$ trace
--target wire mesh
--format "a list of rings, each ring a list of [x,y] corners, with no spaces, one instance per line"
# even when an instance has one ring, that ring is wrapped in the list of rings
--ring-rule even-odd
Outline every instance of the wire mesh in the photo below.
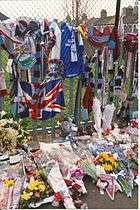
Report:
[[[41,22],[43,19],[47,19],[50,22],[56,19],[60,25],[62,21],[66,21],[75,26],[79,25],[81,23],[86,22],[89,26],[93,25],[97,27],[102,31],[104,26],[107,24],[112,29],[115,22],[116,0],[0,0],[0,19],[5,21],[2,23],[14,28],[14,24],[19,20],[25,20],[27,21],[32,20],[36,20]],[[130,0],[121,0],[121,16],[123,16],[124,32],[138,32],[138,1]],[[73,78],[71,79],[67,79],[64,81],[64,85],[65,103],[66,107],[65,116],[67,117],[73,115],[75,102],[77,84],[78,82],[78,78]],[[47,122],[37,122],[36,125],[38,127],[44,127],[48,126],[52,126],[53,138],[55,135],[55,125],[57,125],[58,117],[56,117],[52,120],[48,120]],[[10,85],[9,79],[9,75],[6,71],[7,59],[7,55],[3,52],[1,52],[1,56],[2,66],[5,71],[7,85],[8,89]],[[0,100],[1,108],[9,112],[10,112],[10,108],[9,97],[5,97],[3,103],[1,97]],[[96,51],[87,45],[85,45],[85,54],[91,55]],[[24,120],[24,124],[28,129],[32,129],[32,122],[28,119]],[[3,19],[9,18],[6,20]],[[33,128],[35,127],[33,124]]]

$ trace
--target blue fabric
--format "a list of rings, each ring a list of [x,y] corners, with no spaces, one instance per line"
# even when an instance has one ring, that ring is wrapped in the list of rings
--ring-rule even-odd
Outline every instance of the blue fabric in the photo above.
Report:
[[[72,29],[69,28],[66,23],[62,23],[61,26],[61,60],[63,61],[64,65],[64,77],[73,77],[78,76],[82,74],[83,74],[84,70],[84,64],[83,55],[84,47],[81,45],[80,47],[78,37],[76,33],[77,32],[73,32],[75,33],[76,46],[77,50],[77,56],[78,60],[75,62],[71,62],[71,52],[72,34]]]
[[[107,44],[108,48],[111,49],[115,49],[116,47],[116,43],[114,41],[110,39]]]
[[[93,27],[91,26],[92,27],[88,27],[88,37],[91,38],[93,37]]]

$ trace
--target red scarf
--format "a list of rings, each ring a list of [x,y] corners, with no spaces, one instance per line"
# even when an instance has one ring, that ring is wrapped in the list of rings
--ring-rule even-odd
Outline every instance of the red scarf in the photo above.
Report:
[[[91,85],[88,85],[86,88],[86,89],[83,99],[83,107],[84,109],[88,109],[88,113],[90,113],[92,111],[93,101],[93,87],[92,89]]]

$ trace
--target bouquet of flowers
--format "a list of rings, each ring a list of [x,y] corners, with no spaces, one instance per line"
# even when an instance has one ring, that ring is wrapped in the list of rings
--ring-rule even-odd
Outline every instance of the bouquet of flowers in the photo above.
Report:
[[[13,119],[9,117],[8,116],[3,110],[0,114],[0,152],[4,153],[4,152],[8,151],[12,152],[22,145],[27,142],[27,137],[28,133],[22,128],[21,123],[19,120],[18,122]]]
[[[118,161],[113,157],[114,156],[106,152],[101,152],[95,159],[95,164],[98,165],[102,166],[106,173],[107,172],[113,172],[118,166]]]
[[[55,194],[54,193],[52,189],[48,183],[46,181],[44,182],[41,175],[41,171],[37,171],[33,176],[32,175],[26,184],[26,188],[22,191],[20,198],[20,207],[23,208],[27,208],[31,205],[36,205],[36,203],[38,203],[51,196]]]

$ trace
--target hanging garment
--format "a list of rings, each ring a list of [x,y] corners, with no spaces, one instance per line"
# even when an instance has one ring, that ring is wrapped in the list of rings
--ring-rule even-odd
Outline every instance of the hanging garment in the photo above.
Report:
[[[81,37],[77,34],[74,28],[70,27],[65,23],[62,23],[61,26],[61,34],[62,32],[61,41],[61,60],[63,61],[64,65],[64,76],[67,77],[72,77],[81,75],[84,71],[84,63],[83,54],[84,48],[82,40],[81,42]]]
[[[19,21],[16,28],[15,33],[18,38],[23,40],[24,41],[24,45],[26,45],[28,50],[27,54],[28,59],[25,60],[26,62],[22,62],[22,64],[27,64],[27,60],[28,62],[29,60],[29,56],[31,57],[30,62],[32,59],[32,63],[30,64],[33,64],[31,70],[29,69],[31,73],[31,80],[34,84],[35,83],[41,82],[43,73],[45,71],[44,66],[44,51],[42,50],[42,46],[41,44],[42,40],[42,36],[39,24],[37,21],[31,21],[28,23],[25,21]],[[31,67],[31,66],[32,65],[28,66]]]
[[[62,79],[64,74],[64,66],[62,61],[57,59],[52,59],[54,60],[49,60],[48,65],[48,72],[46,76],[44,81],[47,82],[54,80]]]
[[[91,79],[90,76],[91,68],[88,63],[86,64],[85,65],[85,69],[83,81],[83,86],[85,86],[91,82],[93,82],[89,80]]]
[[[113,62],[113,50],[108,50],[108,55],[107,64],[107,68],[108,70],[112,70],[113,68],[114,63]]]
[[[106,104],[103,114],[103,119],[102,117],[103,121],[103,131],[106,131],[107,129],[111,129],[111,125],[114,113],[115,109],[115,108],[114,104],[108,104],[107,106]]]
[[[49,32],[49,28],[48,23],[45,23],[46,26],[44,26],[45,33],[42,38],[43,40],[43,44],[42,48],[44,52],[42,53],[45,54],[44,59],[44,64],[43,62],[44,68],[44,77],[46,76],[49,70],[48,69],[49,60],[51,59],[51,55],[52,49],[55,45],[56,43],[56,37],[54,33],[55,32]]]
[[[101,73],[105,76],[108,71],[107,65],[108,55],[108,47],[104,47],[102,51],[101,60]]]
[[[124,38],[125,45],[127,53],[127,58],[125,72],[125,78],[124,78],[127,83],[127,80],[130,74],[133,70],[135,59],[135,55],[138,48],[138,35],[133,33],[128,33]]]
[[[64,65],[64,71],[66,72],[70,71],[69,70],[68,66],[69,68],[71,61],[71,41],[72,31],[70,27],[64,22],[61,25],[61,60],[63,61]],[[70,74],[69,72],[68,76]],[[66,73],[65,74],[66,76]]]
[[[32,81],[33,83],[37,83],[41,81],[42,71],[42,55],[43,57],[42,52],[42,45],[41,47],[42,36],[40,31],[36,32],[34,40],[36,51],[35,55],[36,61],[35,65],[34,66],[31,70],[32,77]]]
[[[27,81],[27,82],[31,81],[31,73],[30,69],[34,66],[36,61],[34,56],[31,55],[28,50],[27,44],[25,44],[21,46],[15,46],[14,50],[13,51],[14,59],[9,59],[7,66],[7,71],[10,72],[11,80],[14,80],[11,78],[18,78],[22,80],[23,81]]]
[[[20,82],[21,91],[23,95],[20,99],[19,95],[18,90],[15,88],[12,95],[13,103],[16,101],[14,100],[18,101],[18,115],[21,117],[29,117],[34,120],[46,120],[55,116],[55,114],[64,110],[64,97],[62,83],[60,80],[55,80],[50,82],[42,84],[36,83],[36,84],[24,82]],[[14,85],[17,86],[16,82]]]
[[[71,62],[77,62],[78,61],[77,52],[76,44],[75,35],[74,31],[72,31],[71,42]]]
[[[105,82],[104,78],[98,78],[97,85],[97,89],[103,90],[104,88]]]
[[[92,110],[93,102],[93,87],[90,86],[92,85],[88,85],[86,88],[85,93],[83,99],[83,107],[85,110],[86,108],[89,114]]]
[[[117,93],[117,91],[122,91],[122,81],[123,77],[121,75],[117,75],[115,79],[115,85],[114,89]]]
[[[107,88],[106,92],[108,93],[108,97],[111,98],[114,96],[114,89],[115,83],[114,78],[110,80],[109,85],[109,87],[107,84]]]
[[[21,102],[23,98],[23,93],[20,83],[17,79],[15,79],[12,85],[12,86],[10,94],[11,102],[10,111],[14,118],[15,117],[19,114],[17,113],[24,112],[24,116],[27,117],[28,117],[28,112],[25,113],[25,108],[21,103]]]
[[[133,58],[133,53],[131,52],[127,52],[127,59],[126,63],[125,76],[125,81],[127,82],[129,77],[132,64]]]
[[[16,25],[15,28],[15,35],[18,39],[19,40],[25,41],[24,40],[25,35],[29,30],[29,29],[27,21],[23,20],[19,20]]]
[[[97,51],[97,55],[98,69],[98,73],[103,73],[101,72],[102,70],[102,51],[100,50]]]
[[[61,43],[61,31],[57,23],[56,22],[52,22],[50,26],[50,32],[54,33],[56,38],[56,42],[53,48],[52,49],[51,55],[51,59],[60,59],[60,55]]]
[[[36,51],[36,48],[35,43],[33,37],[33,35],[27,35],[29,36],[25,37],[25,42],[27,45],[29,49],[29,52],[34,55],[35,55]]]
[[[123,40],[125,32],[124,27],[124,21],[123,20],[125,15],[123,14],[122,13],[119,20],[118,29],[118,33],[121,40]]]
[[[5,79],[3,70],[0,70],[0,97],[2,97],[8,94],[7,93],[7,92]]]
[[[98,98],[100,99],[101,103],[101,105],[103,105],[103,101],[105,88],[105,79],[103,78],[99,78],[97,82],[97,90]]]
[[[113,69],[113,63],[114,65],[113,60],[113,50],[107,48],[109,47],[105,46],[103,49],[102,54],[102,58],[101,62],[102,60],[101,71],[105,77],[106,77],[106,76],[108,73],[108,71]]]
[[[97,98],[96,97],[93,101],[93,113],[95,125],[95,127],[94,125],[95,129],[97,132],[99,139],[101,139],[101,120],[102,116],[101,109],[101,103],[99,99]]]
[[[127,33],[124,38],[126,46],[128,52],[135,52],[138,48],[138,34],[132,33]]]

